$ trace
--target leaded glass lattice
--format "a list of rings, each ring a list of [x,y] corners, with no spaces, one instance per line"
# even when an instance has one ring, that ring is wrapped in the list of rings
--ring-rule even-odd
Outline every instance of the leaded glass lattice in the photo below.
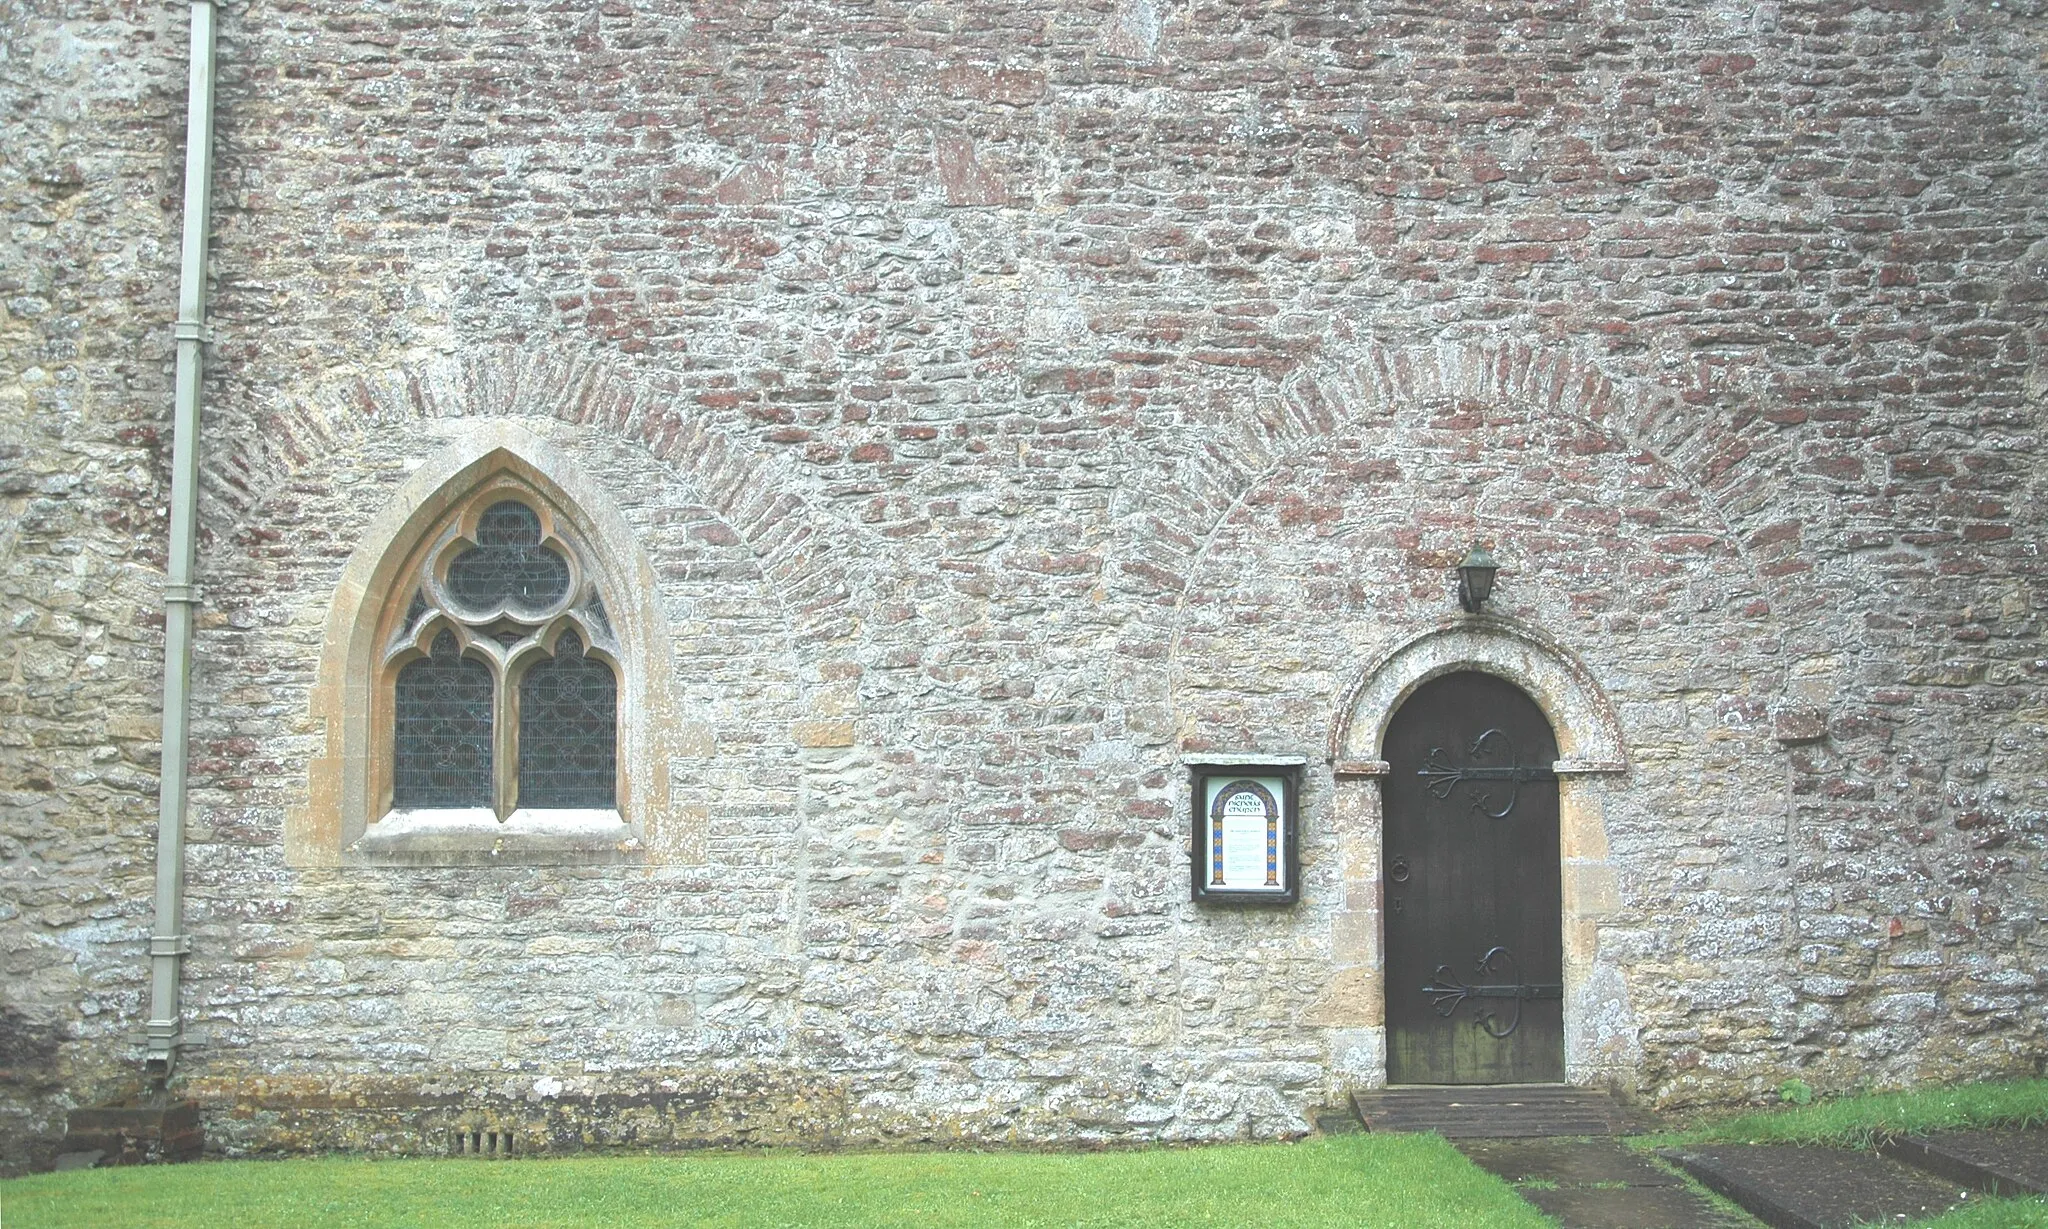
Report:
[[[445,629],[435,637],[428,657],[406,664],[397,675],[394,725],[393,806],[401,808],[489,807],[492,803],[493,677],[484,663],[462,657],[453,634]]]
[[[546,610],[566,596],[571,574],[566,560],[542,545],[542,529],[537,513],[517,501],[505,500],[492,505],[481,517],[475,534],[477,545],[456,557],[448,568],[447,592],[466,609],[482,612],[503,608],[535,614]]]
[[[524,807],[611,808],[615,802],[616,682],[608,664],[584,654],[582,640],[573,632],[565,632],[557,642],[554,657],[531,667],[520,682],[519,768],[519,802]]]

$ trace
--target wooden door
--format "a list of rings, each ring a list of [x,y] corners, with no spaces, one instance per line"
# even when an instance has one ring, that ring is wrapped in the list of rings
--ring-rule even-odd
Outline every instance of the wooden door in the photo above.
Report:
[[[1385,927],[1388,1078],[1391,1083],[1464,1084],[1555,1082],[1563,1080],[1561,883],[1555,736],[1537,704],[1512,684],[1490,675],[1463,671],[1424,683],[1398,710],[1386,733],[1382,876]]]

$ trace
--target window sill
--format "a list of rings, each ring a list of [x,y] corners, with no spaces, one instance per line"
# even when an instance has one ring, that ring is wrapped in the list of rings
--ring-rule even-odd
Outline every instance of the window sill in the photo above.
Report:
[[[519,809],[501,823],[489,808],[395,809],[373,824],[349,850],[356,860],[373,865],[427,866],[638,863],[642,860],[642,846],[618,811],[609,809]]]

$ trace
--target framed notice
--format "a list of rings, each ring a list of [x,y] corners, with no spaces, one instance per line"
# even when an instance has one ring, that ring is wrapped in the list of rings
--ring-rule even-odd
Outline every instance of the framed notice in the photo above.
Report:
[[[1297,826],[1296,800],[1300,776],[1299,763],[1218,763],[1190,763],[1192,815],[1192,895],[1195,900],[1290,903],[1298,899]]]

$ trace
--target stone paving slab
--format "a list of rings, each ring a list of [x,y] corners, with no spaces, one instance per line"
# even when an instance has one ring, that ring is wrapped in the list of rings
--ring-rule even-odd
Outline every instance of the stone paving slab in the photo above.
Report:
[[[1927,1218],[1943,1213],[1964,1200],[1968,1193],[1960,1184],[1917,1170],[1873,1152],[1804,1145],[1726,1145],[1681,1149],[1664,1154],[1699,1179],[1702,1184],[1732,1200],[1775,1229],[1842,1229],[1864,1222]]]
[[[1551,1139],[1463,1140],[1455,1146],[1478,1166],[1511,1183],[1539,1181],[1570,1185],[1684,1186],[1684,1180],[1674,1172],[1610,1140]]]
[[[1745,1215],[1723,1211],[1697,1192],[1683,1186],[1611,1188],[1563,1187],[1556,1189],[1518,1189],[1518,1193],[1544,1213],[1558,1220],[1563,1229],[1755,1229],[1755,1222]]]
[[[1517,1193],[1568,1229],[1754,1229],[1755,1222],[1738,1213],[1731,1213],[1686,1184],[1677,1173],[1624,1147],[1617,1139],[1585,1138],[1458,1140],[1453,1145],[1478,1166],[1515,1185]]]
[[[2048,1127],[2016,1130],[1987,1130],[1944,1132],[1922,1137],[1902,1137],[1883,1146],[1883,1152],[1947,1179],[1995,1195],[2012,1196],[2048,1194]]]

